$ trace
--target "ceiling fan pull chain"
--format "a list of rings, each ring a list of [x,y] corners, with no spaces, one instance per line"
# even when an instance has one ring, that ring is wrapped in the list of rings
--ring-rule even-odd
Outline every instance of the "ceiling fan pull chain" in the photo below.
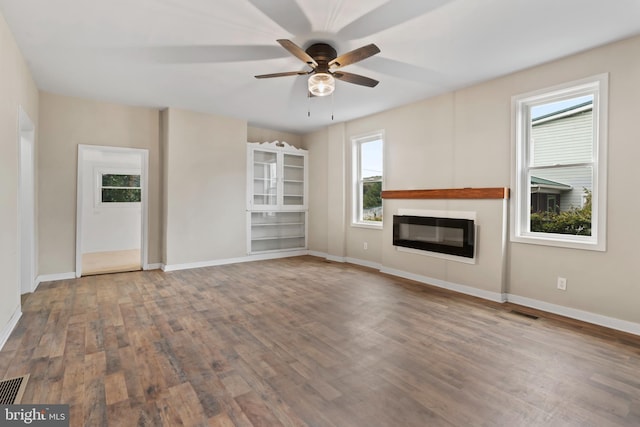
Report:
[[[331,119],[333,122],[334,118],[334,96],[332,92],[331,97]]]
[[[307,92],[307,103],[308,117],[310,117],[310,100],[311,96],[310,92]]]

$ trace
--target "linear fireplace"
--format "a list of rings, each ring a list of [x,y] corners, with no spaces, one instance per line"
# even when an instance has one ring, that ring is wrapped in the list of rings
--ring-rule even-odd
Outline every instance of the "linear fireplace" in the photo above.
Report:
[[[400,215],[393,215],[393,246],[432,252],[471,259],[475,258],[475,224],[473,219],[441,217],[436,216]]]

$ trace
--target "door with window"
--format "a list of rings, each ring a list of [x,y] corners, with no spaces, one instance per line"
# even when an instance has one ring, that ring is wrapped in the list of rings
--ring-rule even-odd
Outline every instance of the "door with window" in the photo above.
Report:
[[[80,256],[77,262],[77,276],[139,270],[143,267],[142,249],[143,211],[143,170],[145,150],[104,147],[81,146],[79,150],[79,187],[78,191],[79,215],[78,243]]]

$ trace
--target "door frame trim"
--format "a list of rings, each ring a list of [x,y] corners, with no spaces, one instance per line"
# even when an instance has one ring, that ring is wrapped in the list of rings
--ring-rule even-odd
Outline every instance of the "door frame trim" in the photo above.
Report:
[[[84,177],[82,160],[84,156],[85,151],[96,150],[105,152],[132,153],[140,154],[142,159],[141,170],[141,187],[142,191],[141,200],[141,259],[142,269],[145,270],[149,269],[148,259],[148,174],[149,150],[137,148],[78,144],[77,171],[77,184],[76,237],[76,263],[75,274],[78,279],[82,274],[82,251],[83,189],[83,181]]]
[[[22,106],[18,105],[18,139],[17,143],[18,155],[18,222],[17,226],[18,246],[17,256],[18,260],[18,274],[20,286],[20,294],[30,293],[34,291],[36,286],[37,266],[37,187],[36,164],[36,147],[35,134],[36,128],[33,122]],[[30,172],[32,197],[30,209],[32,222],[29,226],[29,230],[30,250],[28,256],[30,275],[28,279],[28,283],[24,283],[23,278],[23,264],[25,261],[23,255],[23,246],[25,243],[23,240],[23,225],[24,219],[22,210],[24,193],[23,170],[24,162],[22,149],[24,139],[30,147],[31,154],[30,163],[28,167]]]

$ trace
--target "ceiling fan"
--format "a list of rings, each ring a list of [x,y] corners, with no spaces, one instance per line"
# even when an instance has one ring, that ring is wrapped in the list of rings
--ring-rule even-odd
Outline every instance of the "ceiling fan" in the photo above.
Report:
[[[374,44],[364,46],[339,56],[333,47],[325,43],[314,43],[305,50],[288,39],[280,39],[276,41],[289,52],[307,64],[312,69],[306,70],[257,75],[254,77],[259,79],[299,75],[310,75],[308,82],[309,93],[316,96],[323,96],[330,95],[335,89],[335,79],[362,86],[375,87],[379,82],[368,77],[338,70],[343,67],[366,59],[380,52],[379,48]]]

